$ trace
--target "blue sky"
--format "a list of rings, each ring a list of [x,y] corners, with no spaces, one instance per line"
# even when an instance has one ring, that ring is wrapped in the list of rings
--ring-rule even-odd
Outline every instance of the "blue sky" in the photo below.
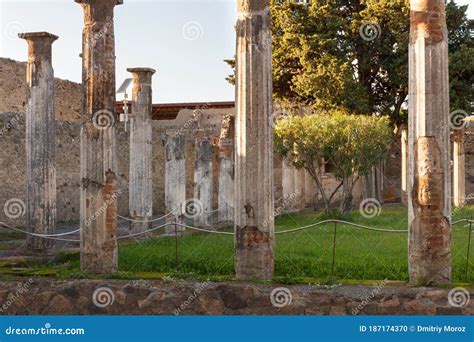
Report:
[[[115,17],[117,68],[117,85],[131,75],[125,71],[127,67],[150,67],[156,69],[153,85],[154,103],[208,101],[225,101],[234,99],[234,88],[225,81],[225,77],[230,73],[230,69],[222,60],[234,56],[235,44],[234,26],[236,19],[236,0],[124,0],[124,5],[116,6]],[[54,44],[53,62],[56,76],[65,79],[81,82],[81,61],[79,57],[81,50],[81,35],[83,23],[82,8],[71,0],[0,0],[0,56],[23,61],[26,60],[27,43],[15,37],[18,31],[48,31],[61,37]],[[474,6],[470,7],[469,17],[474,17]],[[473,0],[458,0],[458,3],[468,3]]]

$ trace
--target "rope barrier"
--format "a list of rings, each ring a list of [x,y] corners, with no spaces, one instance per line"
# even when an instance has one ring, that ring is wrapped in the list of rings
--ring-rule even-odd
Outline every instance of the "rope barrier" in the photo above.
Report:
[[[402,233],[408,233],[408,230],[384,229],[383,228],[371,227],[346,221],[330,219],[304,226],[282,231],[275,232],[275,234],[281,234],[292,233],[330,223],[338,223],[362,229],[381,232]],[[235,232],[225,232],[200,228],[176,222],[169,223],[166,223],[156,227],[154,227],[143,232],[127,235],[117,237],[118,240],[144,235],[167,226],[175,226],[212,234],[231,235],[235,235]],[[0,221],[0,225],[8,229],[29,235],[53,240],[69,242],[80,242],[80,240],[66,239],[62,239],[58,237],[74,234],[80,232],[80,229],[69,232],[58,234],[38,234],[32,233],[16,228],[10,226]],[[474,223],[474,220],[466,219],[461,219],[450,224],[453,226],[465,222],[470,223]]]
[[[116,216],[118,217],[125,220],[132,222],[143,223],[149,223],[158,221],[163,219],[173,214],[178,208],[175,208],[174,210],[167,214],[161,217],[151,220],[136,220],[132,219],[119,215]]]

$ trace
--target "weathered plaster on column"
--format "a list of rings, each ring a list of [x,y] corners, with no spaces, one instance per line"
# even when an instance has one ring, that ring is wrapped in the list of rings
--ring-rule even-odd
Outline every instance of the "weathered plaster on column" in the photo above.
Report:
[[[186,185],[185,162],[185,137],[180,134],[178,130],[168,130],[166,133],[166,155],[165,178],[165,196],[166,212],[169,213],[173,212],[173,216],[178,219],[181,215],[182,206],[186,200]],[[174,226],[168,226],[165,232],[172,234],[175,228]]]
[[[201,205],[202,213],[195,218],[195,222],[199,225],[204,226],[208,226],[212,223],[210,219],[212,208],[212,195],[213,191],[212,186],[212,142],[208,139],[197,139],[196,144],[196,153],[194,175],[194,197]]]
[[[238,279],[271,279],[273,275],[274,263],[273,150],[271,38],[269,5],[267,0],[238,0],[238,9],[236,65],[237,114],[236,119],[236,181],[235,204],[236,220],[235,224],[236,236],[236,275]]]
[[[234,193],[235,189],[234,168],[234,152],[235,118],[227,114],[223,119],[219,144],[219,191],[218,196],[219,218],[219,222],[223,224],[233,222],[234,220]]]
[[[464,138],[464,130],[455,130],[453,136],[453,192],[454,206],[458,207],[462,207],[466,204],[465,175],[465,161]]]
[[[19,37],[25,39],[28,44],[28,57],[27,72],[28,94],[26,113],[26,141],[27,177],[26,181],[27,193],[26,209],[28,231],[37,234],[54,234],[56,222],[56,136],[54,92],[54,73],[52,65],[52,44],[58,37],[47,32],[19,33]],[[27,246],[28,250],[35,252],[46,251],[54,246],[53,240],[28,235]]]
[[[407,171],[408,157],[408,130],[406,126],[401,127],[401,193],[400,191],[401,197],[401,203],[406,205],[408,200],[407,197],[407,181],[408,175]]]
[[[152,218],[153,212],[153,202],[152,175],[153,171],[152,160],[152,128],[151,124],[152,106],[152,77],[156,70],[148,68],[130,68],[126,69],[133,74],[134,82],[132,100],[132,110],[133,120],[131,121],[130,140],[130,161],[129,184],[129,204],[130,216],[133,220],[140,221],[148,221]],[[137,233],[145,231],[150,227],[150,222],[131,222],[131,233]]]
[[[418,285],[441,285],[451,283],[450,225],[451,209],[450,201],[451,191],[450,169],[449,112],[448,47],[444,0],[411,0],[411,25],[409,55],[409,86],[410,90],[408,147],[409,151],[408,207],[409,213],[409,263],[410,283]]]
[[[115,82],[115,63],[114,6],[122,4],[122,0],[105,0],[101,1],[85,0],[75,0],[84,9],[83,50],[82,56],[83,64],[83,79],[84,93],[81,134],[81,271],[96,274],[110,274],[117,271],[117,199],[119,195],[117,188],[116,134],[115,129],[116,113]]]

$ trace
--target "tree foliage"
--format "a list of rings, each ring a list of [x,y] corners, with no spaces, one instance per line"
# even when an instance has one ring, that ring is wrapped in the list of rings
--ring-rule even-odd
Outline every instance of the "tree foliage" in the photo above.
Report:
[[[388,117],[383,117],[356,115],[349,115],[346,111],[335,109],[325,113],[302,116],[288,116],[276,123],[275,132],[275,143],[276,149],[281,156],[289,159],[296,168],[302,168],[306,169],[315,182],[318,189],[321,194],[326,211],[328,211],[335,193],[342,186],[341,214],[345,214],[350,208],[352,200],[352,190],[358,178],[368,174],[372,167],[376,165],[385,158],[392,134]],[[321,171],[327,162],[332,165],[335,178],[340,181],[340,186],[331,194],[325,193],[321,179]]]
[[[310,106],[318,110],[342,108],[357,114],[374,113],[391,116],[392,121],[398,123],[406,120],[405,104],[408,92],[409,0],[312,0],[309,5],[297,3],[293,1],[271,0],[273,43],[273,82],[275,99],[284,105]],[[474,27],[474,21],[466,18],[467,6],[458,6],[451,0],[447,5],[447,18],[449,38],[451,93],[451,108],[471,111],[470,103],[474,94],[472,86],[473,81],[474,49],[469,33]],[[226,61],[233,67],[233,60]]]

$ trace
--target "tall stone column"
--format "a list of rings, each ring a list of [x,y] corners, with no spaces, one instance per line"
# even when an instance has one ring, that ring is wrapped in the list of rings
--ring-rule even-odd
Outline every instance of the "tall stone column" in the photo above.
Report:
[[[450,169],[449,112],[448,43],[444,0],[411,0],[411,25],[409,51],[409,140],[408,144],[409,154],[408,204],[409,244],[409,265],[410,283],[418,285],[439,285],[451,283],[450,225],[451,208],[450,203],[451,192]]]
[[[269,5],[268,0],[239,0],[237,4],[238,8],[236,66],[236,105],[237,109],[236,122],[236,181],[235,202],[236,220],[235,224],[236,236],[236,275],[238,279],[272,279],[274,263],[273,150],[272,89],[272,69],[271,58],[272,46]]]
[[[27,187],[27,226],[29,232],[37,234],[54,234],[56,222],[56,136],[55,113],[54,82],[54,73],[52,65],[52,44],[58,37],[46,32],[35,32],[31,33],[22,33],[18,35],[28,42],[28,62],[27,67],[28,101],[26,111],[26,141],[27,177],[26,181]],[[35,252],[43,252],[54,247],[53,240],[28,235],[27,246],[28,250]]]
[[[212,174],[212,143],[209,139],[198,138],[196,142],[196,153],[194,173],[194,199],[199,201],[200,207],[195,218],[195,222],[199,225],[205,226],[209,226],[211,221],[210,217],[212,209],[212,196],[213,190],[212,181],[213,183]]]
[[[233,222],[234,220],[234,190],[235,186],[234,167],[234,152],[235,118],[229,115],[224,118],[223,120],[219,145],[219,190],[218,194],[219,222],[223,224]]]
[[[115,92],[115,64],[114,9],[116,5],[122,4],[122,0],[75,0],[84,9],[83,50],[82,56],[83,64],[83,80],[84,94],[82,116],[81,141],[81,271],[96,274],[110,274],[117,271],[117,198],[119,194],[117,188],[116,138],[115,126],[116,118],[115,107],[116,103]]]
[[[140,221],[149,221],[152,217],[153,213],[152,166],[152,129],[151,125],[152,105],[152,77],[156,70],[148,68],[130,68],[126,70],[132,73],[134,82],[132,100],[132,113],[134,117],[131,124],[130,137],[130,160],[129,183],[129,206],[130,216],[133,220]],[[133,234],[142,232],[147,230],[150,226],[150,222],[131,222],[131,233]]]
[[[464,138],[464,130],[455,130],[453,136],[453,188],[454,206],[458,207],[462,207],[466,204],[465,183],[465,161]]]
[[[407,174],[408,152],[408,130],[406,126],[402,126],[401,129],[401,189],[400,193],[401,199],[401,203],[407,205]]]
[[[166,133],[166,154],[165,177],[165,197],[166,213],[170,213],[173,212],[173,216],[178,220],[181,216],[182,205],[184,205],[186,200],[186,183],[185,160],[185,137],[179,133],[179,130],[168,130]],[[175,227],[170,225],[166,227],[166,232],[173,235],[175,231]],[[195,205],[192,202],[191,205]]]

